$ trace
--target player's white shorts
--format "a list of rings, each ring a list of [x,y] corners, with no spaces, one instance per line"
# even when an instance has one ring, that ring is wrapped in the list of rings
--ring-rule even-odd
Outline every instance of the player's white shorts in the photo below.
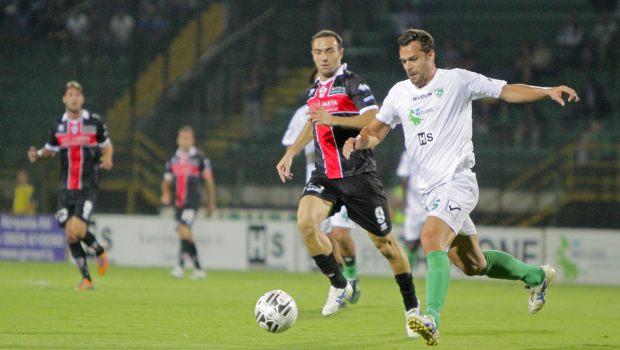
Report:
[[[476,205],[479,197],[479,191],[476,176],[470,169],[454,174],[453,180],[449,182],[437,187],[427,194],[423,195],[422,202],[429,216],[434,216],[439,218],[448,224],[456,234],[468,235],[477,234],[476,228],[469,215]]]
[[[333,230],[332,224],[330,218],[327,218],[321,222],[320,227],[319,225],[320,230],[326,234],[330,234]]]
[[[424,225],[427,215],[425,211],[421,208],[417,208],[407,207],[405,210],[404,235],[404,239],[408,242],[412,241],[419,240],[421,235],[421,231]],[[416,206],[419,207],[419,204]]]
[[[331,219],[331,222],[332,226],[337,227],[349,229],[355,229],[356,225],[353,221],[349,219],[346,208],[342,206],[341,210],[333,215],[330,219]]]

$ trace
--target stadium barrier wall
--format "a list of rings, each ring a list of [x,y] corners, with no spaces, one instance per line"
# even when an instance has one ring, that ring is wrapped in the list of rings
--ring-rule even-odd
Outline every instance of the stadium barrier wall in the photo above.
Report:
[[[66,239],[64,230],[59,227],[53,215],[14,216],[6,214],[0,215],[0,260],[31,261],[66,261]]]
[[[620,231],[570,229],[512,228],[478,227],[478,237],[483,250],[502,250],[529,264],[536,266],[550,264],[555,267],[558,273],[557,281],[591,284],[607,284],[620,285]],[[309,272],[318,270],[305,247],[294,221],[284,220],[243,220],[197,219],[193,227],[194,236],[202,265],[207,269],[241,270],[260,269],[277,269],[292,272]],[[171,218],[152,216],[98,215],[94,218],[96,223],[96,233],[101,242],[108,246],[108,256],[112,263],[125,266],[160,267],[172,267],[178,260],[179,241],[175,232],[175,221]],[[363,230],[359,227],[351,232],[356,245],[359,274],[393,276],[388,263],[379,253]],[[425,278],[427,266],[421,253],[412,275],[418,278]],[[467,278],[459,269],[453,266],[452,278]],[[402,237],[403,227],[395,226],[393,231],[396,237]]]

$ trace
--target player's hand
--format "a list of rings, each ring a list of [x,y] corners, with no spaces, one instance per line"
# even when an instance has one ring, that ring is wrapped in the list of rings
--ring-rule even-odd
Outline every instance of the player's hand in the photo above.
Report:
[[[169,205],[171,201],[171,198],[169,193],[163,193],[161,197],[161,200],[162,204],[167,205]]]
[[[278,164],[277,167],[278,172],[281,179],[284,184],[286,180],[287,179],[292,181],[293,175],[290,171],[292,163],[292,158],[287,152]]]
[[[114,166],[110,157],[102,157],[101,160],[101,164],[100,162],[99,167],[108,170],[112,170],[110,169]]]
[[[346,159],[350,159],[351,154],[357,150],[361,147],[361,140],[357,138],[349,138],[345,143],[343,147],[343,154]]]
[[[575,91],[567,86],[559,86],[549,90],[549,94],[550,98],[554,100],[560,104],[560,105],[565,106],[565,102],[563,98],[564,95],[568,95],[568,102],[577,102],[580,100]]]
[[[333,126],[337,125],[336,122],[336,118],[319,105],[317,105],[317,109],[308,111],[306,114],[308,115],[308,120],[316,125],[320,125]]]
[[[210,203],[207,208],[208,216],[209,216],[213,215],[214,211],[215,213],[216,207],[215,203]]]
[[[28,151],[28,157],[30,162],[33,163],[37,161],[39,157],[37,153],[37,149],[33,146],[31,146]]]

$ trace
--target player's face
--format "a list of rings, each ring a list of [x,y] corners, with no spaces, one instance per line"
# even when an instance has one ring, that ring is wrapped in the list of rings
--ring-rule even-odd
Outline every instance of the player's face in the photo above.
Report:
[[[188,131],[180,131],[178,135],[177,142],[178,146],[184,151],[188,151],[194,144],[195,140],[194,139],[193,133]]]
[[[81,91],[75,88],[69,88],[63,97],[63,102],[65,105],[67,110],[73,113],[79,113],[84,103],[84,99],[83,95]]]
[[[341,60],[343,56],[343,49],[339,49],[338,42],[335,37],[316,38],[312,44],[312,50],[313,58],[319,74],[321,78],[331,78],[336,72],[341,64]]]
[[[408,45],[400,47],[400,60],[411,82],[419,88],[425,86],[434,65],[434,61],[435,53],[432,49],[428,54],[421,50],[420,42],[414,41]]]

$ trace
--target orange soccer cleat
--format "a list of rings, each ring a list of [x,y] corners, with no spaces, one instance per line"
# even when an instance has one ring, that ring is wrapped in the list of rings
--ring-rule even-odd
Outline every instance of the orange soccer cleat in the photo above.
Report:
[[[104,249],[103,253],[98,256],[97,257],[97,271],[99,275],[101,275],[105,274],[109,266],[109,263],[107,257],[107,252],[105,248]]]
[[[79,286],[76,287],[76,291],[81,291],[92,290],[94,289],[94,285],[92,281],[87,279],[83,279]]]

